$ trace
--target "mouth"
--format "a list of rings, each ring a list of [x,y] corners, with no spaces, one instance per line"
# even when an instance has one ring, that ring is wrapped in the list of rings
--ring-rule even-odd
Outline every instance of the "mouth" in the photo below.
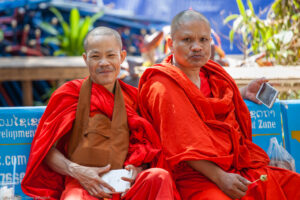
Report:
[[[114,72],[111,70],[104,70],[106,71],[102,71],[98,72],[98,73],[102,74]]]
[[[200,59],[204,57],[203,55],[199,54],[194,54],[190,56],[192,59]]]
[[[108,69],[98,68],[97,70],[96,68],[96,73],[99,74],[105,74],[110,73],[114,71],[113,69]]]

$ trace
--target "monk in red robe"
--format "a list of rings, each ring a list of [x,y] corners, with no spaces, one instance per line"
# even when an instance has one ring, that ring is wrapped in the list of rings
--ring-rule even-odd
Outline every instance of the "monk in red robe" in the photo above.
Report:
[[[209,22],[204,16],[193,10],[180,12],[173,20],[171,27],[171,38],[167,41],[172,53],[164,62],[146,70],[140,80],[138,100],[141,114],[150,121],[160,136],[163,152],[166,157],[168,168],[171,172],[183,200],[225,200],[229,199],[256,200],[288,200],[300,199],[300,191],[298,187],[300,183],[300,175],[284,169],[268,166],[269,159],[266,153],[258,146],[252,142],[250,114],[233,79],[226,72],[223,68],[213,61],[209,60],[211,35]],[[255,181],[262,175],[267,175],[267,181]]]
[[[168,172],[160,168],[142,169],[146,166],[158,166],[162,159],[161,148],[159,138],[149,122],[136,113],[137,104],[136,100],[137,94],[137,89],[130,86],[117,79],[120,69],[120,65],[125,58],[126,53],[122,48],[120,35],[112,29],[104,27],[98,27],[90,32],[87,36],[84,43],[85,51],[83,57],[89,69],[90,75],[87,79],[69,81],[54,92],[42,117],[33,140],[26,173],[22,183],[22,188],[25,194],[38,199],[96,200],[97,199],[117,197],[109,192],[104,192],[104,187],[114,193],[115,189],[108,183],[104,182],[101,176],[112,169],[124,168],[132,171],[132,177],[122,179],[133,184],[127,192],[122,194],[122,199],[151,200],[174,199],[172,179]]]

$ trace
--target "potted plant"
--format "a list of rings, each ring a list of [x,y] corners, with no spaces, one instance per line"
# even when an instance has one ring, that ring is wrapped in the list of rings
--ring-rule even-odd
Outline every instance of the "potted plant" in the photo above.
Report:
[[[61,13],[55,8],[51,6],[50,11],[53,12],[62,28],[62,33],[59,32],[54,25],[46,22],[43,22],[39,25],[41,29],[47,32],[52,36],[47,37],[44,42],[46,44],[52,43],[58,46],[60,48],[54,52],[54,56],[64,55],[67,56],[77,56],[81,55],[84,51],[83,45],[83,41],[90,28],[93,26],[94,22],[98,19],[103,15],[103,10],[97,13],[92,16],[86,16],[85,18],[81,18],[78,9],[74,8],[71,10],[69,18],[69,24],[65,21]]]

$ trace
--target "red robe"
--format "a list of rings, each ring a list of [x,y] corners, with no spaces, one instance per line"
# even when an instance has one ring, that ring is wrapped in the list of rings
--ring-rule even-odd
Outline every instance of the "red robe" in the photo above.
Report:
[[[242,98],[234,81],[221,66],[211,61],[202,67],[207,75],[212,97],[207,98],[188,78],[181,70],[170,63],[173,56],[169,56],[164,62],[146,70],[140,80],[139,91],[139,105],[142,116],[149,120],[160,135],[163,151],[174,177],[178,189],[183,199],[201,199],[207,197],[211,199],[229,199],[219,190],[216,185],[198,172],[189,167],[184,161],[191,160],[207,160],[213,162],[226,171],[240,174],[252,182],[257,179],[263,174],[268,174],[268,181],[255,183],[249,187],[247,195],[241,199],[279,199],[300,199],[300,192],[296,190],[296,185],[300,185],[300,175],[283,169],[268,166],[269,158],[261,148],[252,142],[251,123],[250,113]]]
[[[54,92],[44,113],[35,134],[32,144],[26,172],[25,176],[21,184],[23,192],[29,196],[42,197],[49,197],[52,199],[59,199],[64,187],[64,177],[53,171],[43,162],[44,157],[56,141],[59,141],[56,147],[66,156],[66,141],[69,135],[67,133],[71,130],[75,117],[79,93],[83,80],[75,80],[65,84]],[[131,164],[139,166],[143,163],[150,163],[158,165],[162,157],[160,156],[161,146],[157,135],[149,122],[139,116],[132,107],[136,107],[136,103],[137,89],[124,83],[119,80],[124,96],[128,120],[128,126],[130,130],[130,141],[128,155],[124,165]],[[114,103],[114,95],[107,90],[102,85],[92,84],[90,113],[100,112],[112,118]]]

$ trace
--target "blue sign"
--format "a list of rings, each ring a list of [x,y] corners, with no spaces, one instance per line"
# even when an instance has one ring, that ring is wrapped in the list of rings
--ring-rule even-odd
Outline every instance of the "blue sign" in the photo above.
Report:
[[[249,101],[245,100],[246,105],[247,105],[250,112],[252,124],[252,138],[254,143],[258,145],[267,152],[270,142],[271,137],[276,137],[279,144],[283,144],[283,135],[281,123],[281,111],[280,104],[278,101],[274,103],[273,107],[270,109],[264,105],[259,105]]]
[[[45,107],[2,107],[0,110],[0,185],[4,185],[8,184],[10,187],[15,182],[15,195],[21,196],[25,196],[21,189],[21,185],[20,184],[25,174],[31,143],[36,129],[42,115],[44,113]]]
[[[292,156],[295,160],[296,170],[299,174],[300,172],[300,126],[299,122],[300,110],[300,100],[287,100],[285,101],[281,101],[281,107],[283,119],[283,126],[284,128],[286,145],[287,149]]]

